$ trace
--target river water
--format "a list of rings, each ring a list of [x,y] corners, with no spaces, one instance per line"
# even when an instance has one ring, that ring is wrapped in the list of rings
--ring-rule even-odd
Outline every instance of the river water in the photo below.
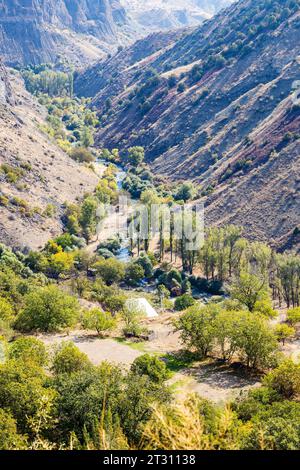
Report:
[[[121,247],[115,257],[120,261],[126,263],[130,262],[132,259],[128,246],[128,240],[121,240]],[[117,168],[118,170],[116,174],[116,179],[118,190],[121,191],[122,189],[123,182],[126,176],[126,173],[121,165],[114,164]],[[108,166],[110,163],[103,159],[97,159],[97,163],[98,163],[102,165]]]

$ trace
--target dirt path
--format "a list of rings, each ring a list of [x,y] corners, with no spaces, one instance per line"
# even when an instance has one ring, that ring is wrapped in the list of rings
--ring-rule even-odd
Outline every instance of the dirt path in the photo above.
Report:
[[[137,357],[142,354],[142,353],[126,345],[120,343],[113,339],[101,339],[94,335],[88,332],[79,330],[73,332],[68,335],[64,334],[42,335],[37,336],[41,340],[48,346],[53,347],[67,341],[72,341],[80,350],[86,354],[94,365],[99,365],[102,361],[107,361],[115,364],[122,365],[128,368]]]

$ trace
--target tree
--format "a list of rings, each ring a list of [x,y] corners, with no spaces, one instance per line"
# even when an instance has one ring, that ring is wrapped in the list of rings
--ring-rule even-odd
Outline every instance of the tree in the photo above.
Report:
[[[60,290],[59,288],[53,285],[50,285],[36,290],[25,296],[24,303],[25,303],[24,308],[17,317],[16,326],[20,331],[31,331],[35,330],[51,332],[52,331],[58,331],[59,329],[73,326],[78,318],[79,305],[76,299]]]
[[[196,305],[189,308],[186,313],[183,314],[175,324],[175,329],[180,332],[181,339],[184,345],[190,349],[195,350],[201,357],[205,357],[212,351],[213,347],[214,333],[213,322],[219,310],[217,306],[210,305],[205,307]]]
[[[131,371],[135,374],[148,376],[153,382],[158,383],[163,383],[168,377],[168,372],[165,363],[161,360],[155,356],[151,356],[150,354],[145,354],[137,358],[136,358],[131,367]]]
[[[72,150],[70,155],[72,159],[80,163],[91,163],[95,161],[94,157],[88,149],[83,147],[76,147],[73,149]]]
[[[254,275],[246,273],[242,273],[239,277],[235,279],[230,288],[231,297],[238,300],[247,306],[250,312],[254,311],[255,304],[260,300],[266,295],[266,289],[265,280],[258,277]]]
[[[141,265],[136,262],[131,262],[133,263],[129,263],[126,267],[125,273],[125,277],[126,283],[132,286],[134,286],[138,285],[141,280],[145,278],[145,273],[144,269]]]
[[[16,421],[10,413],[0,408],[0,451],[11,450],[22,450],[27,448],[27,438],[18,433]]]
[[[97,224],[97,210],[98,204],[96,199],[92,196],[87,196],[84,200],[82,204],[80,213],[79,222],[81,226],[83,231],[83,235],[87,242],[88,242],[95,233]]]
[[[274,331],[278,341],[281,341],[284,346],[286,340],[293,337],[295,334],[295,329],[285,324],[277,324]]]
[[[80,371],[87,367],[91,366],[91,363],[88,358],[86,354],[82,352],[76,347],[74,343],[70,341],[71,342],[64,342],[56,349],[53,360],[52,369],[55,374],[69,374]]]
[[[84,443],[86,435],[93,435],[96,430],[95,427],[100,421],[102,415],[109,410],[111,416],[115,416],[120,408],[124,407],[124,377],[120,368],[106,362],[97,367],[93,367],[85,368],[71,374],[60,374],[55,377],[53,381],[53,386],[57,392],[56,409],[56,420],[57,418],[56,432],[59,436],[59,442],[69,445],[70,433],[75,433],[81,444]]]
[[[84,313],[83,318],[83,327],[86,329],[96,329],[99,336],[103,336],[105,332],[112,330],[116,325],[116,321],[110,312],[104,312],[99,309],[95,308],[91,310]]]
[[[72,253],[63,252],[59,252],[51,255],[48,259],[47,267],[46,268],[46,272],[50,278],[58,279],[62,275],[70,273],[74,267],[74,257]]]
[[[216,343],[216,347],[220,350],[221,354],[222,360],[226,361],[230,361],[234,355],[237,351],[238,345],[235,339],[235,331],[237,324],[238,312],[234,311],[230,311],[222,310],[216,317],[214,321],[214,338]]]
[[[81,141],[84,148],[87,148],[92,146],[93,144],[94,146],[94,140],[93,135],[89,127],[85,126],[84,127],[81,134]]]
[[[48,355],[47,350],[43,342],[35,338],[23,337],[24,338],[19,338],[9,345],[8,355],[9,359],[15,359],[21,361],[25,363],[29,361],[39,366],[45,366],[48,361]]]
[[[143,161],[145,156],[144,148],[143,147],[135,146],[137,147],[132,147],[128,149],[128,152],[127,159],[130,164],[135,167],[139,166]]]
[[[193,199],[196,195],[196,190],[193,184],[189,182],[186,182],[181,185],[180,185],[175,194],[174,197],[176,200],[181,201],[187,202],[188,200]]]
[[[261,317],[257,314],[248,312],[239,312],[232,338],[238,349],[242,359],[246,363],[247,367],[256,368],[263,367],[261,368],[269,367],[275,363],[275,353],[278,351],[276,338],[273,332],[270,328],[266,320]]]
[[[115,283],[119,282],[124,279],[125,275],[125,269],[124,264],[116,259],[112,258],[113,259],[102,260],[98,261],[94,266],[100,276],[107,285],[111,285]]]
[[[20,432],[25,433],[29,431],[28,419],[34,416],[38,411],[41,397],[46,396],[52,399],[53,395],[52,390],[44,386],[46,378],[44,371],[34,363],[25,363],[15,360],[9,360],[0,366],[0,399],[1,407],[12,414],[13,418],[17,421]]]

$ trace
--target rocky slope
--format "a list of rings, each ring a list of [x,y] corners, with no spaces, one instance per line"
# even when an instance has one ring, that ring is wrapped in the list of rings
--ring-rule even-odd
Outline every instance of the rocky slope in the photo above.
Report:
[[[11,65],[37,64],[43,62],[56,62],[60,56],[67,57],[68,61],[76,63],[81,66],[99,58],[106,52],[110,51],[112,46],[117,44],[120,39],[120,28],[126,24],[126,14],[118,0],[0,0],[0,53],[3,57],[5,62]]]
[[[155,171],[174,179],[192,179],[201,184],[206,200],[208,223],[236,222],[246,226],[254,237],[281,240],[290,235],[299,223],[300,211],[298,192],[300,168],[299,156],[300,108],[295,102],[294,83],[299,79],[300,33],[300,1],[292,0],[266,2],[262,0],[242,0],[204,25],[185,35],[174,43],[147,57],[140,63],[120,72],[110,63],[111,76],[106,76],[107,87],[102,85],[93,102],[104,116],[97,140],[98,146],[123,149],[133,145],[145,146],[147,159]],[[97,73],[101,75],[108,67],[108,62],[98,65]],[[118,87],[109,87],[109,83],[118,83]]]
[[[99,62],[77,75],[75,82],[75,91],[77,95],[88,97],[94,97],[101,89],[101,95],[99,95],[99,99],[104,107],[106,99],[121,94],[125,88],[135,84],[137,79],[137,75],[142,73],[152,61],[167,50],[174,45],[177,40],[187,34],[187,30],[181,29],[167,32],[153,33],[145,38],[138,40],[131,46],[119,51],[118,53],[99,64]],[[118,77],[117,81],[113,77]]]
[[[24,89],[22,82],[18,76],[4,72],[4,68],[0,65],[0,241],[14,247],[22,248],[26,247],[35,248],[43,247],[47,240],[61,233],[62,229],[61,218],[65,201],[75,202],[87,192],[93,190],[97,183],[98,178],[92,171],[76,163],[65,154],[39,130],[39,125],[44,124],[45,111]],[[4,83],[9,92],[1,93],[4,88]],[[11,105],[13,97],[16,105]]]

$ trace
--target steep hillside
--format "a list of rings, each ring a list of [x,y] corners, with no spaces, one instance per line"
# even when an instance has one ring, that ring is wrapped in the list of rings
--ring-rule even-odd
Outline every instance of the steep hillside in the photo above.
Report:
[[[61,217],[63,213],[63,204],[67,201],[74,202],[97,185],[97,177],[92,171],[76,163],[60,150],[39,129],[39,125],[44,124],[44,109],[28,94],[24,90],[22,82],[18,76],[3,74],[4,69],[0,66],[0,90],[4,88],[3,84],[9,80],[8,102],[2,98],[5,94],[0,93],[0,241],[14,247],[26,247],[37,248],[43,246],[48,240],[62,231]],[[13,93],[16,104],[12,107],[11,100],[11,93]]]
[[[152,0],[150,3],[149,0],[120,0],[128,15],[138,27],[145,31],[155,31],[168,30],[200,24],[204,20],[212,17],[216,12],[232,3],[235,0]]]
[[[300,54],[300,1],[290,0],[266,2],[261,0],[242,0],[212,20],[178,40],[174,45],[144,59],[142,68],[138,66],[135,80],[128,80],[128,74],[124,70],[110,78],[114,83],[123,84],[122,91],[103,87],[93,101],[103,115],[101,128],[98,133],[97,144],[103,147],[118,147],[122,149],[135,145],[145,146],[147,159],[156,172],[177,179],[194,179],[202,185],[204,194],[212,194],[207,201],[207,216],[209,221],[236,221],[248,226],[256,237],[284,237],[299,224],[299,201],[296,195],[299,170],[299,108],[293,101],[293,84],[299,77],[300,67],[297,59]],[[99,75],[107,67],[105,63],[99,66]],[[271,195],[275,186],[277,195]],[[107,109],[107,97],[111,100]],[[289,174],[289,182],[284,178]],[[254,199],[252,192],[258,193]]]
[[[98,59],[111,49],[111,46],[117,43],[119,39],[119,30],[126,22],[126,14],[118,0],[0,0],[0,53],[3,57],[5,62],[11,65],[37,64],[43,62],[55,62],[60,56],[67,57],[69,61],[82,65]]]
[[[135,83],[139,75],[142,75],[142,71],[147,69],[150,63],[167,50],[174,45],[177,40],[187,34],[187,30],[181,29],[167,32],[153,33],[145,38],[138,40],[131,46],[120,51],[115,55],[105,60],[101,63],[97,63],[76,76],[75,83],[75,91],[77,95],[88,97],[94,97],[101,89],[101,96],[98,97],[103,105],[106,99],[112,96],[116,96],[124,91],[125,87],[128,87]],[[114,77],[118,77],[117,81]]]

